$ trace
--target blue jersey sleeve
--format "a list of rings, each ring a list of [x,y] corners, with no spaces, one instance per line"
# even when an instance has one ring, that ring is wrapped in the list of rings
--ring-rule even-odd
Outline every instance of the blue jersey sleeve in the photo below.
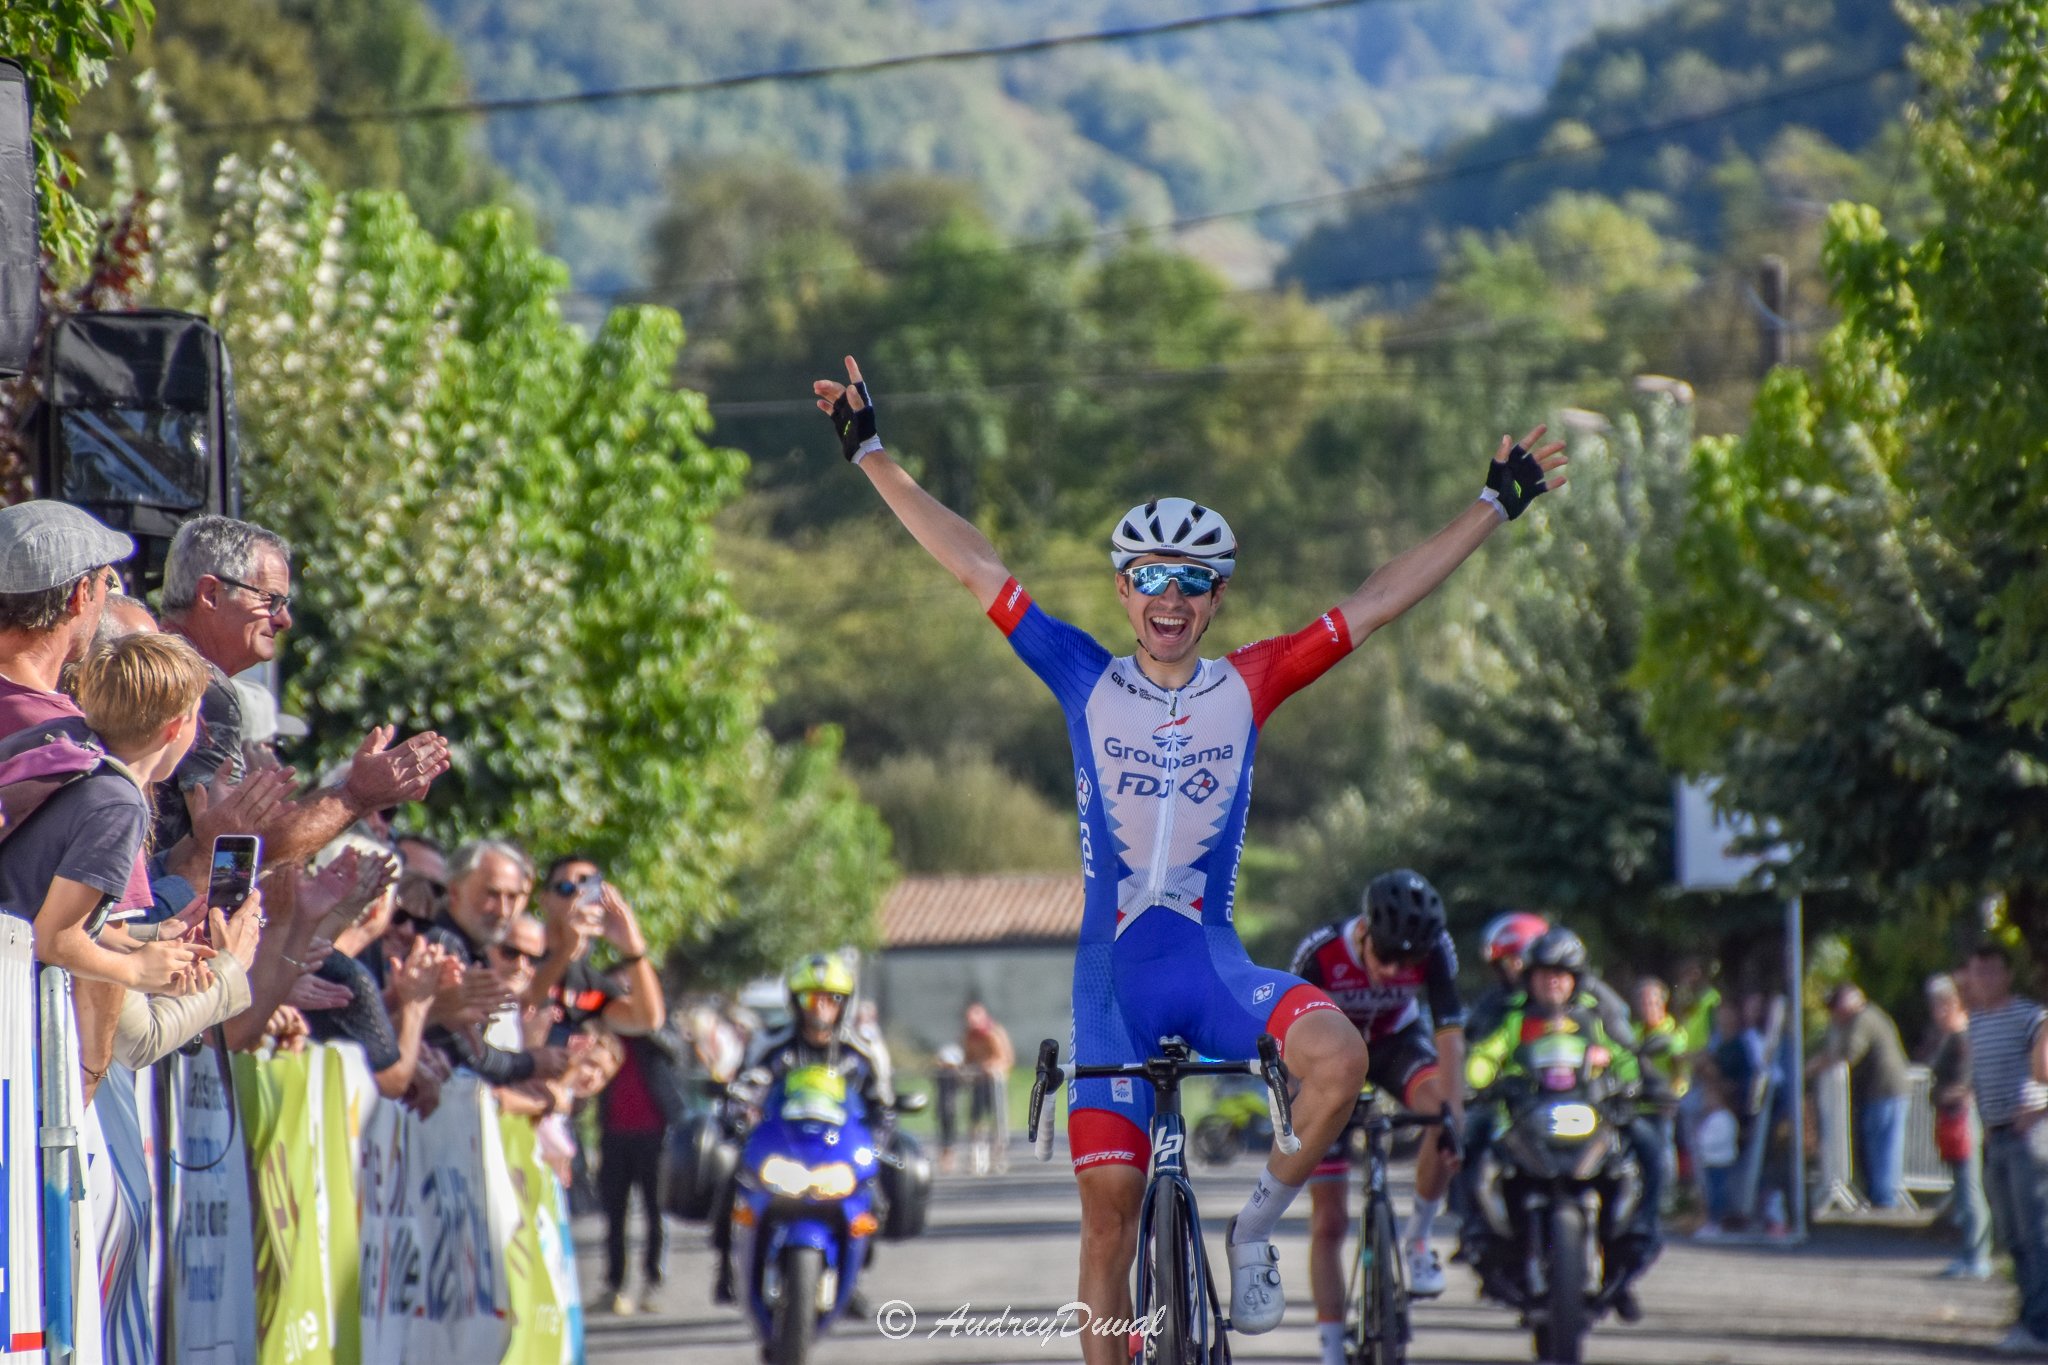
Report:
[[[1113,657],[1085,631],[1042,612],[1013,578],[1007,582],[987,614],[1002,631],[1017,654],[1051,690],[1064,711],[1071,715],[1081,710]]]

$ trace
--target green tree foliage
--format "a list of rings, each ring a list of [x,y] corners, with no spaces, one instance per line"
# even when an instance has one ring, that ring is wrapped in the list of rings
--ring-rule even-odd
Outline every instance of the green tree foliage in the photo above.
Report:
[[[1452,668],[1415,688],[1414,712],[1426,729],[1404,774],[1381,790],[1351,789],[1302,824],[1286,845],[1292,867],[1266,895],[1280,906],[1263,945],[1272,954],[1313,925],[1351,912],[1365,883],[1391,866],[1412,866],[1429,876],[1446,896],[1457,928],[1470,931],[1502,908],[1527,908],[1559,919],[1641,963],[1694,937],[1666,894],[1671,864],[1671,781],[1643,724],[1643,704],[1629,683],[1647,602],[1670,574],[1661,560],[1677,521],[1681,465],[1690,435],[1689,413],[1667,396],[1653,396],[1606,433],[1574,439],[1569,488],[1542,501],[1504,537],[1505,549],[1485,560],[1478,604],[1453,627]]]
[[[468,94],[460,56],[420,0],[184,0],[163,8],[153,28],[138,36],[103,88],[82,102],[71,123],[71,149],[90,173],[111,171],[102,143],[107,134],[129,135],[148,121],[149,95],[136,89],[134,79],[147,70],[156,72],[156,93],[181,123],[214,124],[302,117],[316,112],[374,110],[453,101]],[[498,187],[487,158],[471,150],[475,130],[463,119],[440,119],[197,132],[183,136],[184,154],[191,165],[213,166],[230,153],[255,162],[278,138],[287,141],[328,185],[341,189],[401,190],[430,231],[446,234],[462,210],[488,202]],[[192,207],[201,210],[209,187],[204,176],[186,187]]]
[[[866,950],[877,941],[874,913],[880,889],[894,879],[888,831],[839,768],[840,737],[832,727],[822,727],[801,741],[776,749],[761,735],[749,747],[759,764],[750,786],[755,802],[743,830],[728,894],[741,913],[694,920],[674,945],[672,964],[687,985],[732,989],[756,977],[781,973],[800,955],[849,945]]]
[[[1503,229],[1562,189],[1593,191],[1618,200],[1635,191],[1669,198],[1686,237],[1705,247],[1721,244],[1721,189],[1714,173],[1731,155],[1758,159],[1788,124],[1812,129],[1835,146],[1860,151],[1894,118],[1909,86],[1904,69],[1656,135],[1604,142],[1649,124],[1674,124],[1734,104],[1821,85],[1898,62],[1911,32],[1886,0],[1676,0],[1627,25],[1599,31],[1569,52],[1539,109],[1505,119],[1412,168],[1429,175],[1511,158],[1533,158],[1500,170],[1440,180],[1402,195],[1369,199],[1345,220],[1313,230],[1296,246],[1279,274],[1317,294],[1342,293],[1372,284],[1395,299],[1425,294],[1441,249],[1460,228]]]
[[[457,761],[429,798],[428,823],[456,837],[511,831],[543,853],[589,848],[637,901],[658,943],[727,919],[808,917],[836,931],[864,924],[889,873],[886,834],[836,770],[837,736],[824,735],[779,753],[756,726],[768,658],[711,562],[710,516],[739,491],[744,457],[706,444],[702,397],[669,385],[682,336],[675,314],[655,307],[617,310],[591,340],[562,320],[553,298],[567,278],[506,209],[471,211],[443,242],[424,229],[399,194],[329,191],[300,159],[281,151],[259,165],[224,164],[222,213],[202,240],[179,219],[175,179],[163,185],[153,299],[208,312],[235,354],[251,514],[294,538],[304,572],[284,666],[289,697],[307,714],[321,758],[338,757],[365,726],[386,721],[449,735]]]
[[[1073,219],[1105,224],[1240,207],[1357,185],[1395,153],[1523,105],[1572,43],[1597,25],[1641,15],[1646,0],[1471,0],[1446,7],[1364,5],[1340,12],[1011,60],[906,69],[875,78],[753,87],[705,95],[508,115],[489,122],[490,146],[559,231],[558,245],[586,287],[615,287],[639,280],[640,250],[676,162],[703,157],[789,157],[835,181],[895,170],[966,180],[1006,232],[1045,232]],[[673,0],[432,0],[487,97],[566,92],[828,64],[1119,27],[1165,18],[1110,0],[758,0],[742,5]],[[1302,225],[1283,216],[1215,229],[1233,248],[1263,252],[1262,232],[1283,239]]]
[[[1641,668],[1658,737],[1688,770],[1725,773],[1722,800],[1773,822],[1793,850],[1787,874],[1796,884],[1842,882],[1880,906],[2003,893],[2009,917],[2036,949],[2048,939],[2047,748],[2013,682],[2027,645],[2019,581],[2029,564],[2024,534],[1978,522],[1990,489],[2021,519],[2020,488],[2041,447],[2025,357],[2038,350],[2038,322],[2014,293],[2029,234],[2037,262],[2043,230],[2031,215],[2015,219],[1991,182],[2018,173],[2039,142],[2040,111],[2021,93],[2038,85],[2041,4],[1987,5],[1966,23],[1921,14],[1929,46],[1920,60],[1933,112],[1916,131],[1943,217],[1917,246],[1890,238],[1875,208],[1841,204],[1832,211],[1827,258],[1845,320],[1826,340],[1815,376],[1781,370],[1763,387],[1744,438],[1703,441],[1694,455],[1688,524],[1678,550],[1682,588],[1658,604]]]
[[[1688,519],[1678,550],[1682,588],[1658,604],[1640,673],[1651,697],[1653,726],[1675,759],[1692,771],[1724,774],[1719,800],[1772,822],[1793,851],[1785,876],[1796,886],[1843,881],[1877,905],[1969,888],[2002,889],[2031,934],[2046,929],[2048,742],[2004,718],[1996,691],[1970,681],[1983,637],[1978,621],[1986,596],[1983,572],[1926,514],[1925,466],[1902,437],[1901,385],[1881,356],[1846,327],[1828,342],[1819,376],[1781,370],[1764,386],[1745,437],[1703,441],[1694,454]],[[1860,213],[1838,209],[1838,227],[1852,232]]]
[[[1077,823],[980,751],[962,748],[936,756],[914,751],[889,759],[861,777],[861,791],[893,831],[896,857],[906,871],[921,873],[980,873],[1004,871],[1072,872],[1078,845]]]
[[[70,119],[81,96],[107,80],[109,62],[131,47],[155,17],[151,0],[12,0],[0,10],[0,52],[23,64],[35,115],[32,130],[43,243],[62,268],[77,270],[91,253],[96,226],[93,214],[73,193],[82,168],[64,146],[71,134]]]
[[[1932,496],[1920,499],[1982,575],[1986,627],[1972,680],[1996,689],[2016,722],[2038,728],[2048,721],[2048,390],[2048,321],[2038,303],[2041,262],[2048,238],[2037,203],[2048,184],[2048,5],[2008,0],[1965,13],[1915,5],[1910,11],[1924,39],[1915,64],[1929,90],[1915,135],[1943,216],[1918,241],[1904,241],[1871,212],[1836,220],[1832,266],[1847,325],[1900,383],[1904,438],[1924,465],[1919,472]]]

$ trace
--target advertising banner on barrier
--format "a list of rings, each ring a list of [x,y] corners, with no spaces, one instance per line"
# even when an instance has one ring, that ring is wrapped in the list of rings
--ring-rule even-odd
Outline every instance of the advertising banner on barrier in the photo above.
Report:
[[[246,1133],[255,1195],[257,1312],[260,1365],[323,1365],[336,1359],[327,1242],[329,1219],[322,1159],[325,1049],[312,1046],[299,1053],[283,1053],[264,1061],[242,1054],[234,1059],[236,1084]]]
[[[44,1316],[42,1271],[41,1184],[37,1138],[35,1043],[37,1031],[32,929],[27,921],[0,914],[0,1364],[43,1360]]]
[[[447,1365],[451,1362],[498,1361],[509,1341],[502,1237],[495,1237],[486,1160],[498,1159],[495,1102],[476,1076],[462,1071],[444,1085],[439,1106],[430,1120],[415,1121],[410,1150],[416,1193],[414,1206],[422,1254],[424,1313],[409,1320],[403,1359],[409,1365]]]
[[[105,1358],[109,1365],[157,1365],[151,1266],[154,1251],[150,1145],[141,1122],[137,1074],[115,1063],[102,1082],[88,1112],[96,1118],[102,1141],[101,1151],[89,1152],[88,1183],[99,1242],[99,1270],[103,1308]],[[111,1167],[102,1180],[95,1164],[103,1160]]]
[[[522,1118],[500,1122],[500,1135],[516,1221],[507,1244],[506,1265],[511,1318],[511,1342],[504,1360],[507,1365],[562,1365],[569,1359],[566,1305],[573,1300],[573,1281],[564,1282],[559,1231],[555,1225],[555,1179],[539,1159],[534,1125]]]
[[[192,1056],[177,1055],[171,1069],[175,1082],[172,1111],[176,1117],[174,1188],[171,1195],[174,1278],[172,1290],[176,1343],[175,1365],[239,1365],[256,1360],[258,1349],[253,1238],[249,1196],[249,1174],[239,1115],[223,1077],[217,1053],[209,1047]]]
[[[416,1179],[412,1177],[411,1151],[418,1121],[396,1104],[380,1105],[363,1126],[357,1193],[359,1220],[359,1333],[364,1361],[397,1362],[403,1359],[408,1320],[425,1314],[425,1262],[418,1235]]]

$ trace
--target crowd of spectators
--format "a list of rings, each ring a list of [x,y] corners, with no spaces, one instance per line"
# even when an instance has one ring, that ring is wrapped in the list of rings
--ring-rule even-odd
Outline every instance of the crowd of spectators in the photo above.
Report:
[[[168,548],[158,616],[125,591],[120,569],[136,554],[131,539],[66,504],[39,500],[0,509],[0,910],[32,923],[37,963],[70,972],[86,1103],[114,1065],[137,1070],[202,1037],[233,1051],[342,1039],[362,1046],[380,1093],[425,1117],[457,1068],[495,1087],[501,1111],[535,1119],[542,1153],[569,1184],[579,1159],[568,1115],[579,1100],[606,1091],[604,1170],[640,1179],[649,1166],[648,1138],[676,1116],[671,1070],[648,1063],[645,1039],[665,1023],[664,995],[633,910],[589,857],[559,858],[543,879],[534,917],[535,863],[513,842],[483,838],[450,851],[426,835],[392,828],[401,806],[422,799],[451,762],[447,741],[429,731],[397,742],[390,726],[372,728],[344,764],[310,784],[274,754],[281,732],[304,729],[279,714],[270,690],[241,676],[270,662],[292,621],[292,547],[278,534],[244,521],[210,516],[185,524]],[[213,874],[217,838],[255,835],[261,859],[253,888],[221,905]],[[658,1283],[659,1245],[648,1260]]]

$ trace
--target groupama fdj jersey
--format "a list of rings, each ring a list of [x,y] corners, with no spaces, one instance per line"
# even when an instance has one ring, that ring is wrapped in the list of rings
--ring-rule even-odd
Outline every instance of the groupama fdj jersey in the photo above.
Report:
[[[1075,963],[1073,1057],[1090,1066],[1138,1061],[1155,1053],[1161,1039],[1178,1038],[1208,1057],[1251,1058],[1261,1031],[1283,1037],[1294,1018],[1311,1009],[1336,1007],[1314,985],[1250,962],[1231,923],[1258,731],[1280,703],[1346,657],[1353,645],[1342,613],[1332,610],[1303,631],[1247,645],[1221,660],[1203,660],[1185,687],[1167,690],[1144,675],[1131,656],[1113,657],[1086,633],[1041,611],[1012,578],[988,612],[1021,659],[1047,684],[1063,709],[1072,746],[1085,887],[1084,916]],[[1150,1089],[1121,1079],[1081,1081],[1069,1088],[1070,1138],[1076,1167],[1116,1161],[1143,1168],[1149,1157]]]

